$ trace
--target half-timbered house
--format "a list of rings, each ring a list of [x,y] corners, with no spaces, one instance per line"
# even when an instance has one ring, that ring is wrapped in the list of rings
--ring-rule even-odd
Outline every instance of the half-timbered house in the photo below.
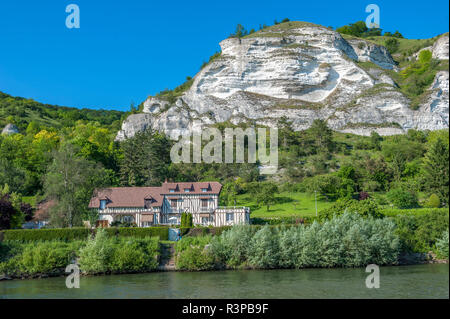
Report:
[[[97,225],[108,226],[115,221],[125,221],[133,223],[141,227],[147,227],[157,225],[175,225],[180,224],[182,212],[192,214],[194,225],[210,226],[220,226],[240,224],[250,224],[250,209],[246,207],[219,207],[219,198],[222,186],[219,182],[164,182],[161,187],[115,187],[95,190],[88,208],[98,211],[99,219]]]

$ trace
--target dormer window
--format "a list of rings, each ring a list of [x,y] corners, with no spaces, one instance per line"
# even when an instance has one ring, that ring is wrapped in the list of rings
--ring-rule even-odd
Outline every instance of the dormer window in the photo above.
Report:
[[[189,193],[191,189],[189,188],[185,188],[184,191],[185,193]]]
[[[148,198],[144,200],[144,207],[147,208],[151,208],[152,203],[155,201],[153,198]]]
[[[207,192],[209,190],[206,188],[201,188],[202,193],[203,192]]]
[[[170,194],[171,193],[174,193],[175,191],[175,189],[169,189]]]
[[[107,200],[100,200],[100,209],[102,210],[106,209]]]

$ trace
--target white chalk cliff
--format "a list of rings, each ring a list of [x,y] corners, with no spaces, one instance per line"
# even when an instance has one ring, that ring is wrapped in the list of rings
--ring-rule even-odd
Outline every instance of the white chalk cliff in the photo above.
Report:
[[[339,33],[324,27],[302,22],[291,22],[274,26],[242,38],[229,38],[221,42],[221,55],[206,66],[194,78],[191,87],[171,104],[162,98],[150,97],[144,103],[143,113],[128,116],[117,136],[120,141],[150,127],[164,132],[174,138],[202,126],[227,121],[234,123],[246,122],[258,125],[276,126],[278,119],[284,116],[291,120],[296,131],[308,128],[314,119],[324,119],[332,129],[339,131],[367,135],[374,130],[383,135],[403,133],[408,129],[432,130],[448,128],[449,118],[449,70],[438,72],[426,98],[416,111],[410,108],[411,101],[402,94],[389,74],[388,70],[399,71],[387,48],[359,38],[346,40]],[[436,59],[448,59],[448,34],[439,38],[430,49]]]

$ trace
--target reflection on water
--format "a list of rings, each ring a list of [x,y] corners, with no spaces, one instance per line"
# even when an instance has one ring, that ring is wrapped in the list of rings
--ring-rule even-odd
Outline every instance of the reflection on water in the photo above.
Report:
[[[41,279],[4,281],[0,282],[0,298],[449,298],[449,265],[436,264],[438,265],[426,265],[387,267],[380,267],[380,289],[369,289],[364,285],[367,274],[364,268],[350,269],[321,269],[241,271],[197,272],[160,272],[156,273],[82,277],[79,289],[66,289],[64,277]]]

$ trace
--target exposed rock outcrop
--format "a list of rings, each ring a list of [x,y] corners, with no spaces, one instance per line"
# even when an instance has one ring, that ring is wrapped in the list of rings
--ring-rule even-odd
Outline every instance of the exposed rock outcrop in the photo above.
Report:
[[[439,72],[430,90],[429,99],[415,111],[409,107],[411,102],[399,90],[386,70],[397,70],[395,63],[386,48],[361,39],[344,39],[339,33],[324,27],[302,22],[291,22],[268,28],[240,39],[228,38],[220,43],[222,53],[195,76],[191,87],[172,104],[162,98],[150,97],[144,104],[143,113],[131,115],[123,124],[122,129],[117,136],[118,141],[132,136],[137,132],[149,127],[162,131],[174,138],[187,133],[204,125],[227,121],[234,123],[249,122],[254,124],[274,126],[283,115],[292,121],[294,129],[301,130],[308,128],[314,119],[325,119],[334,130],[366,135],[375,130],[384,135],[397,134],[411,128],[436,130],[448,127],[448,71]],[[433,46],[432,51],[437,58],[445,58],[445,46],[448,60],[448,35],[439,38]]]
[[[13,124],[7,124],[3,129],[1,133],[1,134],[10,135],[19,133],[19,130],[17,126]]]

